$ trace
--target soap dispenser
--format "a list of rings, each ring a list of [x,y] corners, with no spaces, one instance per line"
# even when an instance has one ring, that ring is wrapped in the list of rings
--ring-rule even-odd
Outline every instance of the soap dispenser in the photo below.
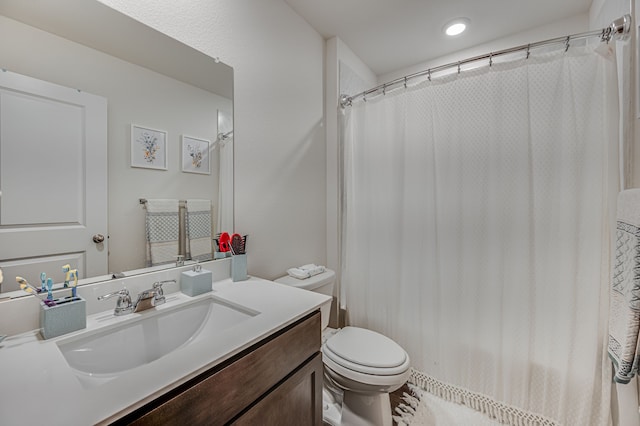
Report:
[[[195,264],[192,270],[183,272],[182,271],[180,283],[182,293],[192,297],[208,292],[212,290],[212,272],[201,268],[201,265]]]

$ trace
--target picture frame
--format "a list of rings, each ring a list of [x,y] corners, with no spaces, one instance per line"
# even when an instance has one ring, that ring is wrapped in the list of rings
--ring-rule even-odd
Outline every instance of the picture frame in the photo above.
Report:
[[[182,172],[189,173],[204,174],[211,175],[210,160],[210,152],[211,142],[210,140],[184,135],[182,135]]]
[[[167,149],[167,132],[162,130],[155,129],[143,126],[131,124],[131,167],[164,170],[168,170]]]

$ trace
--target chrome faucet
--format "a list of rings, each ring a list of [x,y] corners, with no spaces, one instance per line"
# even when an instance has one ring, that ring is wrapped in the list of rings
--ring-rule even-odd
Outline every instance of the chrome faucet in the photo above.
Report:
[[[104,300],[116,296],[118,296],[114,313],[115,316],[119,316],[127,314],[133,312],[133,307],[130,296],[129,291],[125,288],[121,289],[121,290],[101,296],[96,299],[100,300]]]
[[[101,296],[98,297],[98,300],[108,299],[115,296],[119,296],[115,306],[114,315],[119,316],[135,312],[140,312],[163,304],[166,300],[163,291],[162,285],[171,282],[175,283],[175,280],[166,280],[154,283],[151,289],[145,290],[138,294],[135,304],[133,303],[128,290],[125,288],[118,291]]]

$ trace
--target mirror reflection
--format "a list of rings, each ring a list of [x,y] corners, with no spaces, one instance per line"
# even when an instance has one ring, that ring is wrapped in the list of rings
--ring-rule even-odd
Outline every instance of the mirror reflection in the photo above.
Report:
[[[94,24],[84,22],[91,30],[90,42],[76,37],[83,32],[68,21],[61,25],[52,14],[65,15],[65,5],[79,6],[67,0],[29,9],[16,0],[0,4],[0,163],[0,267],[3,271],[2,293],[12,292],[10,297],[23,295],[14,279],[18,274],[38,288],[42,272],[61,285],[70,269],[76,269],[82,283],[91,277],[100,280],[176,265],[176,261],[207,260],[213,257],[212,237],[221,230],[233,230],[233,69],[96,2],[85,2]],[[126,49],[118,43],[117,33],[128,33]],[[146,50],[148,45],[163,47],[157,51]],[[71,41],[65,31],[77,36]]]

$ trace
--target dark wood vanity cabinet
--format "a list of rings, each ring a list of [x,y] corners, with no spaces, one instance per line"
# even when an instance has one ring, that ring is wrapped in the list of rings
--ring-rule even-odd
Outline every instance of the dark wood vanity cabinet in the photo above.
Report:
[[[320,313],[316,311],[254,345],[223,363],[200,375],[119,420],[114,424],[155,425],[223,425],[227,424],[242,425],[322,425],[322,385],[323,369],[320,351],[321,340]]]

